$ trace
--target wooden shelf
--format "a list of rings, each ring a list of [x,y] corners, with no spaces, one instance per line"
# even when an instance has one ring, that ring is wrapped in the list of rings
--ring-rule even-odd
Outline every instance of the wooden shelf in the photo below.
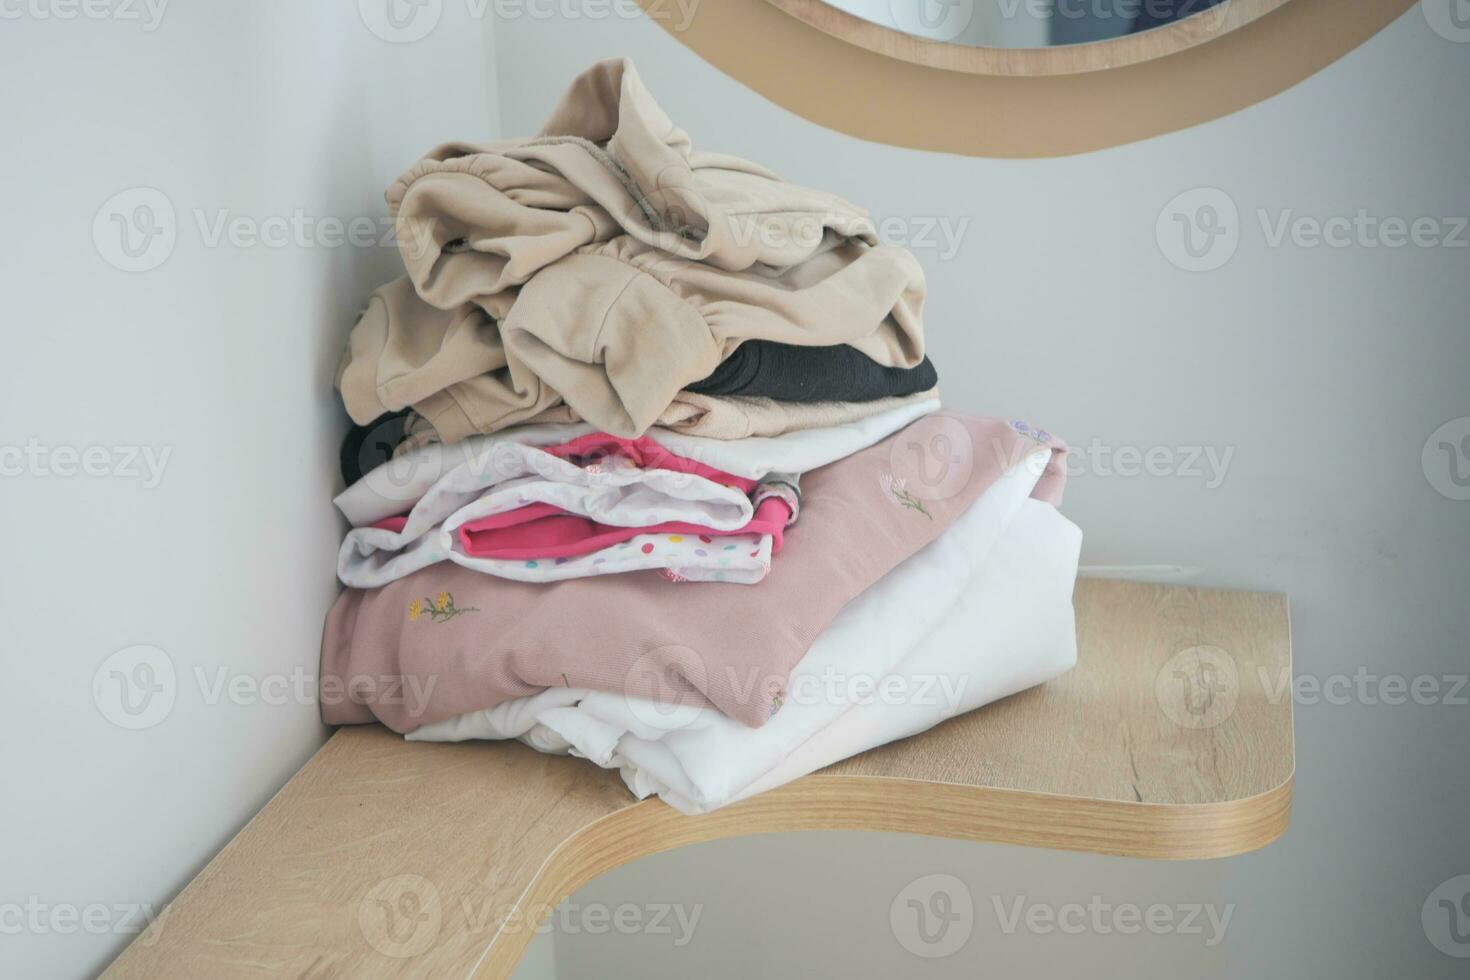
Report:
[[[1284,596],[1083,579],[1076,590],[1080,664],[1066,677],[959,718],[913,738],[874,750],[765,794],[702,817],[684,817],[657,800],[633,802],[617,775],[580,760],[541,755],[517,743],[414,744],[376,726],[340,730],[110,967],[105,977],[501,977],[509,975],[543,917],[582,883],[642,856],[721,837],[790,830],[880,830],[1151,858],[1216,858],[1261,848],[1286,830],[1293,772],[1289,621]]]

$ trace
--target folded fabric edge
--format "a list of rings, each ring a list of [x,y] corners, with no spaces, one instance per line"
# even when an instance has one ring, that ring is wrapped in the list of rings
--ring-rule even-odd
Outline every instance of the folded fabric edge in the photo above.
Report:
[[[778,436],[725,440],[687,434],[656,427],[648,430],[647,436],[671,451],[743,478],[759,479],[772,472],[803,473],[871,446],[913,422],[940,410],[938,399],[901,406],[876,415],[830,427],[799,430]],[[565,442],[598,431],[584,423],[548,423],[518,427],[452,444],[433,443],[383,463],[334,497],[334,504],[354,528],[408,511],[441,477],[462,466],[471,466],[502,444],[542,446]]]
[[[790,748],[772,769],[746,785],[716,798],[700,792],[684,772],[676,754],[659,741],[642,739],[637,747],[620,736],[631,733],[589,715],[577,705],[596,694],[560,688],[486,711],[474,712],[420,729],[407,737],[413,740],[448,740],[517,737],[538,750],[577,755],[606,768],[618,767],[625,782],[637,798],[658,795],[684,813],[706,812],[753,793],[776,786],[845,757],[928,728],[957,712],[907,720],[902,731],[880,723],[865,726],[875,730],[834,741],[827,733],[858,712],[872,722],[872,707],[854,706],[801,743]],[[1067,586],[1048,598],[1047,611],[1058,623],[1049,645],[1037,654],[1035,669],[1003,678],[981,679],[981,699],[961,709],[967,711],[1064,673],[1075,661],[1075,636],[1071,621],[1071,584],[1074,579],[1081,532],[1049,504],[1031,498],[1022,504],[1045,515],[1055,537],[1072,542],[1059,561],[1054,559],[1047,575]],[[888,674],[908,674],[923,667],[922,649],[938,627],[928,630]],[[970,580],[977,581],[1001,542],[997,541]]]
[[[717,796],[702,792],[684,769],[672,770],[661,759],[627,751],[631,746],[624,740],[620,770],[625,783],[638,798],[656,794],[680,812],[692,815],[708,812],[777,787],[836,762],[884,744],[920,733],[954,716],[968,712],[1066,673],[1076,662],[1075,628],[1072,617],[1071,596],[1082,532],[1047,502],[1027,499],[1023,504],[1032,520],[1014,522],[993,550],[1025,549],[1021,568],[1068,583],[1043,596],[1033,594],[1023,627],[1032,649],[1025,659],[1011,662],[1011,670],[993,674],[974,665],[967,671],[955,664],[943,664],[945,623],[936,624],[874,687],[878,689],[896,679],[902,682],[942,673],[964,682],[970,696],[956,711],[933,711],[874,702],[853,705],[800,744],[789,749],[775,765],[747,785]],[[945,619],[972,620],[962,610],[977,603],[990,610],[991,627],[1003,617],[1023,614],[1019,603],[1009,609],[971,587],[953,605]],[[991,579],[989,558],[971,584]],[[1036,554],[1037,546],[1054,554]]]

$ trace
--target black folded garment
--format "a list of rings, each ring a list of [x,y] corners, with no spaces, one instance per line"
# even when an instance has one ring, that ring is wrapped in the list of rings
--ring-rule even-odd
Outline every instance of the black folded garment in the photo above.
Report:
[[[339,457],[340,468],[345,484],[350,486],[384,462],[392,458],[394,451],[406,438],[405,428],[411,409],[405,409],[378,417],[366,426],[353,426],[346,434],[340,448]]]
[[[905,369],[882,366],[849,345],[808,347],[758,340],[746,341],[707,378],[686,387],[691,392],[712,396],[747,395],[801,403],[828,401],[866,402],[888,397],[900,397],[928,391],[937,385],[937,372],[927,357],[917,367]],[[368,425],[351,427],[340,448],[340,466],[344,481],[348,487],[391,457],[407,436],[405,428],[412,409],[405,409],[378,417]]]
[[[761,396],[783,401],[806,403],[824,401],[868,402],[887,397],[905,396],[933,389],[937,383],[937,372],[927,357],[915,368],[894,368],[881,365],[850,345],[807,347],[753,339],[740,345],[707,379],[686,386],[690,392],[713,396]]]

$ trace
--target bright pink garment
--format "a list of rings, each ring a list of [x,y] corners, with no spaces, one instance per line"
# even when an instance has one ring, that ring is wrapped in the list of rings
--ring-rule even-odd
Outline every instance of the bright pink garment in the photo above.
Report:
[[[642,534],[659,533],[677,533],[709,538],[741,534],[771,534],[773,554],[780,550],[784,530],[792,514],[789,504],[779,497],[769,497],[760,502],[751,521],[739,529],[726,531],[680,522],[668,522],[642,527],[624,527],[600,524],[582,516],[568,513],[552,505],[539,503],[468,522],[458,529],[463,552],[473,557],[512,560],[577,557],[607,548]]]
[[[560,445],[541,447],[543,451],[585,469],[596,470],[606,458],[621,458],[640,469],[659,469],[697,476],[750,495],[759,481],[733,475],[672,452],[647,436],[632,440],[603,433],[590,433]],[[555,515],[579,520],[586,529],[574,536],[579,539],[590,537],[607,527],[571,514],[553,505],[537,503],[511,512],[475,521],[463,526],[460,536],[467,553],[475,557],[508,558],[568,557],[599,549],[602,545],[565,553],[520,549],[515,554],[472,550],[471,539],[478,530],[488,531]],[[769,533],[755,517],[747,526],[736,531],[720,532],[695,525],[674,523],[634,530],[632,534],[664,531],[698,534]],[[523,536],[513,535],[504,540],[515,542],[539,540],[537,533],[552,541],[571,541],[572,531],[565,529],[553,533],[549,527],[534,534],[528,529]],[[384,518],[372,523],[371,527],[400,533],[409,520],[407,514]],[[780,549],[780,533],[776,531],[773,551]],[[614,545],[627,537],[621,537],[608,542]],[[789,518],[791,513],[788,507],[781,516]],[[505,520],[519,514],[520,520]]]

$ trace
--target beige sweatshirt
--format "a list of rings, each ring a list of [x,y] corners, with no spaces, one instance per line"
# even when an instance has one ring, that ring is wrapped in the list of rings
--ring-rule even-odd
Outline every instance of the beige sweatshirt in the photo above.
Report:
[[[337,380],[350,416],[360,424],[411,404],[449,442],[512,425],[562,402],[607,432],[633,438],[655,422],[681,388],[708,375],[742,340],[758,338],[803,345],[851,344],[882,364],[911,368],[923,358],[921,314],[925,283],[918,262],[906,250],[880,245],[867,212],[834,195],[790,184],[761,167],[733,157],[691,151],[688,138],[658,107],[628,60],[598,63],[574,81],[537,138],[482,144],[448,144],[437,148],[394,183],[386,193],[407,275],[375,291],[349,340]]]

